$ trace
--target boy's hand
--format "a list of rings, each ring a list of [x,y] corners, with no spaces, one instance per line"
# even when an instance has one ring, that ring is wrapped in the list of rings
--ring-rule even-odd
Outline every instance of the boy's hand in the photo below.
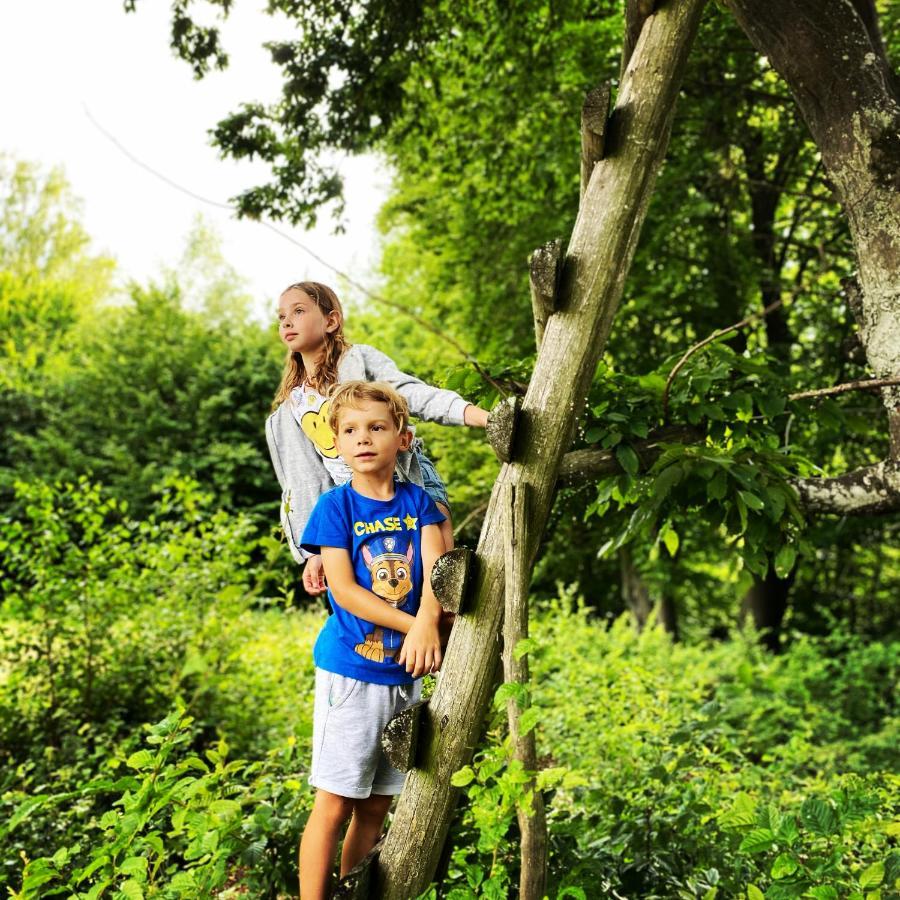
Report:
[[[321,555],[313,555],[307,561],[303,571],[302,581],[304,588],[309,595],[316,596],[325,592],[326,588],[323,563]]]
[[[404,665],[408,673],[417,678],[424,674],[436,672],[441,668],[442,656],[438,624],[438,620],[417,614],[415,621],[406,636],[396,660],[400,665]]]

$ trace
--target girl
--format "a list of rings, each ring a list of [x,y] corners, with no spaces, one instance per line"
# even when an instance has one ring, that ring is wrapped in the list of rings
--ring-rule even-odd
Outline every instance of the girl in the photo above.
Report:
[[[388,382],[406,399],[412,415],[438,423],[485,427],[488,413],[451,391],[435,388],[399,370],[390,358],[369,345],[350,345],[343,335],[343,311],[334,290],[318,282],[302,282],[289,286],[280,297],[278,311],[279,333],[288,350],[284,372],[266,426],[267,443],[282,492],[281,519],[292,555],[300,563],[306,562],[302,583],[309,594],[321,594],[325,589],[321,556],[310,554],[299,546],[301,534],[318,497],[332,486],[349,480],[352,473],[338,453],[328,421],[328,391],[337,383],[352,380]],[[400,478],[421,485],[448,518],[440,525],[446,551],[454,546],[447,491],[430,460],[424,455],[421,440],[415,439],[410,449],[399,455],[397,465]]]

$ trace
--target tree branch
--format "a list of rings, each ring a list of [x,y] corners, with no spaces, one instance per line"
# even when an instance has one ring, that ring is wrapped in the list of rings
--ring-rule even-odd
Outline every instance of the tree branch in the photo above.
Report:
[[[874,465],[858,469],[837,477],[825,478],[800,478],[790,479],[790,483],[797,490],[801,506],[806,512],[827,513],[842,515],[866,515],[883,514],[900,510],[900,463],[886,460]]]
[[[669,403],[669,396],[671,385],[676,375],[692,355],[718,338],[728,333],[739,329],[754,321],[764,317],[783,304],[783,298],[779,298],[761,311],[754,313],[732,326],[718,330],[690,348],[688,350],[670,372],[667,378],[663,394],[663,422],[668,423]]]
[[[830,387],[791,394],[788,399],[793,401],[798,400],[831,396],[857,390],[873,390],[900,384],[900,376],[890,378],[864,379]]]
[[[575,486],[601,478],[624,472],[613,450],[581,449],[566,453],[561,463],[558,481],[559,486]],[[643,441],[632,445],[639,458],[639,472],[643,472],[650,468],[662,452],[661,443],[677,443],[690,444],[703,442],[705,435],[699,428],[677,425],[662,428]]]

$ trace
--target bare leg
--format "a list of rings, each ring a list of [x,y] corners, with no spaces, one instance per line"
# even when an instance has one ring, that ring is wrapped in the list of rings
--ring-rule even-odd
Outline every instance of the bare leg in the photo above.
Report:
[[[369,798],[355,801],[351,821],[344,840],[341,861],[341,878],[345,875],[367,855],[377,842],[382,832],[384,821],[393,799],[392,795],[371,794]]]
[[[301,839],[299,854],[300,895],[303,900],[326,900],[330,895],[330,878],[341,829],[353,812],[354,800],[319,789],[316,794],[314,804]]]

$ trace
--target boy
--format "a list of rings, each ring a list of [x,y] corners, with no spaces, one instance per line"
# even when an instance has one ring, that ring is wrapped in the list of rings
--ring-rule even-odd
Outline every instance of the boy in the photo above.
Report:
[[[351,480],[320,496],[304,531],[301,544],[308,552],[321,553],[333,611],[315,644],[316,684],[312,763],[309,780],[318,792],[300,844],[300,887],[303,900],[329,897],[329,879],[340,831],[350,819],[341,857],[342,877],[361,860],[377,842],[393,796],[402,790],[404,775],[389,764],[381,748],[381,731],[392,717],[417,700],[421,690],[420,675],[438,670],[442,659],[439,635],[440,607],[430,587],[431,566],[444,547],[439,525],[445,518],[425,491],[413,483],[394,481],[396,455],[410,445],[407,402],[386,383],[353,381],[342,384],[331,398],[328,419],[339,452],[353,472]]]

